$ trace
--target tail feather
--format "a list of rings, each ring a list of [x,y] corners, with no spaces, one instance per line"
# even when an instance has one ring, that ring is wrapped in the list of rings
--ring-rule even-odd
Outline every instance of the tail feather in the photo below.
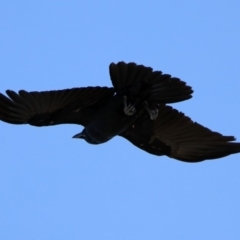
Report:
[[[168,74],[164,74],[160,71],[153,71],[152,68],[141,65],[137,65],[134,63],[128,63],[120,62],[116,64],[111,62],[109,68],[111,80],[115,90],[119,94],[123,94],[127,95],[131,97],[138,97],[144,99],[150,103],[173,103],[186,100],[192,97],[193,91],[191,87],[186,85],[186,83],[177,78],[173,77]]]

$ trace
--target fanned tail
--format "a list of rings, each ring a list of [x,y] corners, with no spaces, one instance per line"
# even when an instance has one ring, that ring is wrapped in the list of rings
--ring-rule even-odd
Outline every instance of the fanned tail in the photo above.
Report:
[[[142,65],[138,65],[134,63],[119,62],[118,64],[112,63],[110,64],[109,68],[111,80],[116,92],[119,94],[124,94],[131,98],[140,98],[145,100],[150,103],[173,103],[182,101],[192,98],[193,89],[184,82],[177,78],[171,77],[172,75],[164,74],[160,71],[155,71],[150,67],[146,67]]]

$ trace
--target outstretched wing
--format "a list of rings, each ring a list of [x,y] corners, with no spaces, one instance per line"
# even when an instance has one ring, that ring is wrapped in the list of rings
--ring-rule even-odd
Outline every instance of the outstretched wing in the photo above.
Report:
[[[120,135],[131,142],[136,146],[152,154],[159,155],[165,155],[186,162],[197,162],[209,159],[213,159],[223,157],[231,154],[240,152],[240,143],[236,143],[230,142],[236,139],[232,136],[224,136],[219,133],[212,131],[193,121],[188,117],[169,106],[159,106],[159,115],[155,121],[150,120],[147,114],[142,115],[131,127]]]
[[[191,95],[193,91],[191,87],[186,85],[186,83],[177,78],[171,77],[172,75],[164,74],[160,71],[153,71],[153,69],[142,65],[138,65],[133,63],[120,62],[116,64],[112,62],[109,67],[110,76],[114,87],[117,93],[123,94],[135,100],[138,98],[143,99],[151,104],[162,103],[173,103],[183,101],[188,99],[192,97]]]
[[[8,89],[6,92],[8,97],[0,93],[0,120],[8,123],[17,124],[30,124],[36,126],[43,126],[54,125],[64,123],[73,123],[80,124],[85,126],[90,120],[96,108],[107,100],[114,94],[114,89],[105,87],[89,87],[85,88],[76,88],[52,91],[32,92],[21,90],[17,93]]]

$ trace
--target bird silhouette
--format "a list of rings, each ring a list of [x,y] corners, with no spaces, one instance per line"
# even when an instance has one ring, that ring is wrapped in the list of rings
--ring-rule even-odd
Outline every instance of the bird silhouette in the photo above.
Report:
[[[120,136],[126,139],[139,148],[149,153],[159,156],[165,155],[175,159],[187,162],[198,162],[203,160],[220,158],[228,155],[240,152],[240,143],[232,142],[236,139],[232,136],[224,136],[218,132],[214,132],[207,128],[193,121],[182,113],[165,104],[175,103],[192,98],[193,89],[178,78],[172,77],[159,71],[155,71],[151,68],[131,63],[120,62],[110,64],[109,71],[113,87],[84,87],[60,90],[36,92],[28,92],[22,89],[17,93],[10,90],[6,91],[7,96],[0,93],[0,120],[12,124],[29,124],[35,126],[50,126],[60,124],[79,124],[85,127],[83,131],[73,136],[73,138],[85,139],[89,144],[100,144],[106,142],[116,136]]]

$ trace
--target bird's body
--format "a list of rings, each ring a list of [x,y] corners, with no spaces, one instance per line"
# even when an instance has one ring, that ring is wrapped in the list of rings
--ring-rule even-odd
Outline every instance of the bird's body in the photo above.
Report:
[[[122,96],[115,95],[110,98],[106,103],[102,104],[99,108],[94,114],[89,124],[85,126],[85,140],[92,144],[98,144],[103,143],[122,133],[135,121],[139,114],[135,114],[130,116],[123,114],[123,100]]]
[[[192,97],[192,89],[179,79],[166,74],[163,74],[159,71],[153,71],[150,67],[146,67],[132,63],[120,62],[116,64],[112,63],[109,68],[113,87],[85,87],[53,91],[37,92],[27,92],[22,90],[17,93],[9,90],[6,91],[8,98],[0,93],[0,120],[8,123],[17,124],[29,124],[35,126],[48,126],[67,123],[84,125],[84,130],[80,133],[75,135],[74,138],[84,138],[88,143],[95,144],[100,144],[106,142],[116,136],[120,136],[125,138],[133,144],[143,150],[158,156],[165,155],[186,162],[196,162],[223,157],[231,154],[240,152],[240,143],[232,142],[236,139],[232,136],[224,136],[220,133],[214,132],[193,121],[182,113],[165,104],[178,102],[186,100]]]

